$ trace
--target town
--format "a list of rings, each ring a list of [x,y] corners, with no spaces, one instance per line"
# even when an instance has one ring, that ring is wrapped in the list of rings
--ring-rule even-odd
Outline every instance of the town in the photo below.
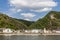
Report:
[[[1,35],[5,34],[18,35],[35,35],[33,34],[40,35],[44,35],[42,34],[49,35],[60,35],[60,30],[51,30],[53,31],[49,30],[45,30],[47,29],[45,27],[44,30],[40,29],[36,29],[28,30],[15,30],[8,28],[0,28],[0,34],[3,34]]]

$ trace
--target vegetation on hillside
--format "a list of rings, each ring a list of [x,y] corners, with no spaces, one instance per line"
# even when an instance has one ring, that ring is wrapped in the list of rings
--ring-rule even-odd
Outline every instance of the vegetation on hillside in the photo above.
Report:
[[[21,19],[18,19],[14,18],[14,19],[19,21],[23,23],[29,27],[33,22],[34,24],[34,21],[29,21]]]
[[[44,29],[42,28],[52,29],[50,30],[60,28],[60,12],[52,11],[48,13],[44,18],[40,19],[34,23],[30,26],[29,25],[29,29]]]
[[[21,30],[26,29],[44,29],[44,28],[52,30],[52,29],[56,29],[60,28],[60,12],[52,11],[50,12],[46,15],[46,16],[41,19],[40,19],[37,21],[36,22],[23,20],[10,17],[4,14],[0,13],[0,28],[9,28],[17,30],[18,29],[23,29]]]
[[[0,13],[0,28],[9,28],[17,30],[18,29],[27,29],[27,26],[21,22],[10,17],[4,14]]]

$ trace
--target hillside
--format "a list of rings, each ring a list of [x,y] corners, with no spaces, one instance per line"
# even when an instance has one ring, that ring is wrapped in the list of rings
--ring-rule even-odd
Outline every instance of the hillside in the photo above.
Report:
[[[29,26],[35,22],[33,21],[29,21],[21,19],[18,19],[14,18],[14,19],[19,21],[23,23],[28,26]]]
[[[48,13],[44,18],[40,19],[30,26],[29,25],[29,29],[44,29],[42,28],[52,29],[50,30],[60,28],[60,12],[52,11]]]
[[[27,26],[23,23],[10,17],[4,14],[0,13],[0,28],[9,28],[17,30],[18,29],[27,29]]]

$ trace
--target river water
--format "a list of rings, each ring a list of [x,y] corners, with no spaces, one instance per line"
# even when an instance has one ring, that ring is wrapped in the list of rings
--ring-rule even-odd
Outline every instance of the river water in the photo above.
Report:
[[[57,36],[58,35],[52,36],[54,35],[50,36],[52,35],[48,36],[42,36],[44,35],[36,36],[25,36],[27,35],[23,36],[19,35],[21,36],[0,36],[0,40],[60,40],[60,36],[59,35]]]

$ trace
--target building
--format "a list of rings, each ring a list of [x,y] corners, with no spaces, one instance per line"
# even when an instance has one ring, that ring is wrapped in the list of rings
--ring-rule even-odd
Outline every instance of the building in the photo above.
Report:
[[[28,33],[40,33],[44,32],[40,29],[34,29],[32,30],[26,30],[23,32]]]
[[[41,33],[43,31],[40,29],[34,29],[30,31],[33,33]]]
[[[5,29],[3,29],[3,33],[12,33],[14,31],[8,28]]]
[[[2,33],[4,28],[0,28],[0,33]]]
[[[22,33],[22,30],[15,30],[14,33]]]
[[[44,33],[47,33],[47,31],[45,27],[44,29]]]
[[[24,33],[31,33],[31,30],[24,30]]]
[[[8,28],[0,28],[0,33],[12,33],[14,31],[12,29]]]
[[[60,30],[53,30],[53,32],[58,33],[60,33]]]
[[[44,33],[52,33],[52,31],[50,30],[46,30],[46,28],[44,28]]]

